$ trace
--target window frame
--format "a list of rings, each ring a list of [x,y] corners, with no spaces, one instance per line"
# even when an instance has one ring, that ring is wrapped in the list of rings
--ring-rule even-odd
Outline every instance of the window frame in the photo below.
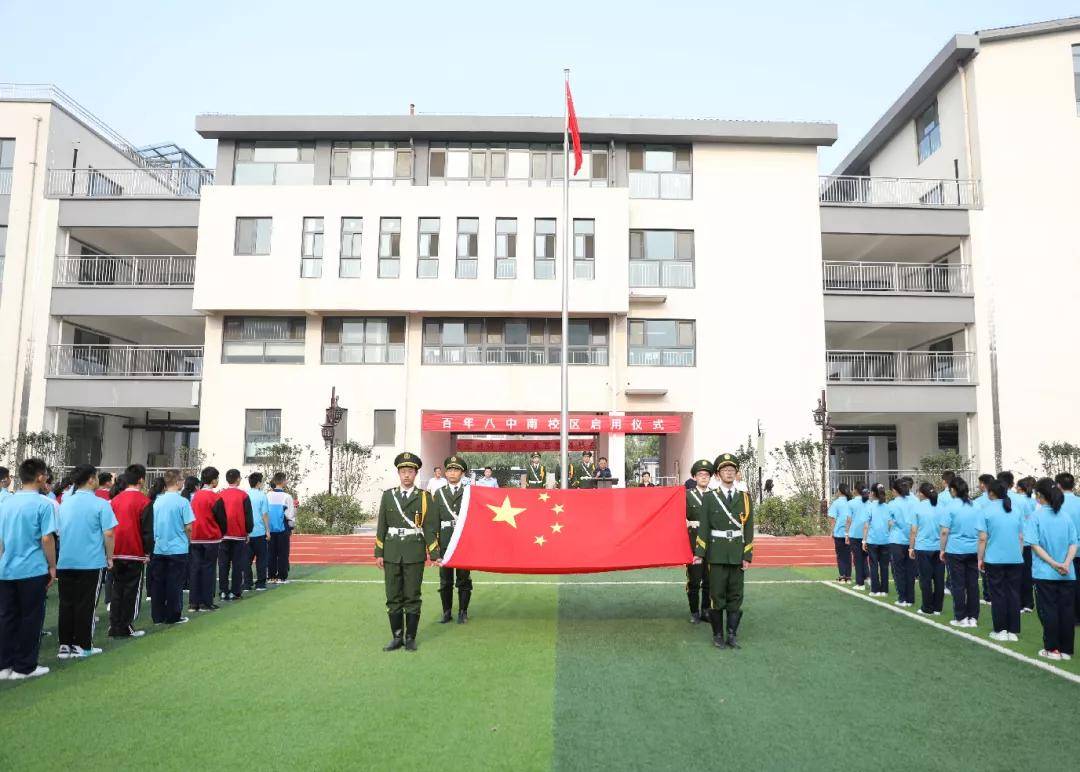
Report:
[[[694,289],[696,285],[696,246],[695,231],[691,229],[631,228],[629,232],[629,246],[628,250],[630,271],[629,285],[632,289],[645,288],[680,289]],[[672,257],[649,257],[649,234],[668,233],[672,234]],[[678,265],[688,264],[690,272],[690,284],[682,284],[665,281],[665,267]],[[657,265],[657,282],[635,282],[633,272],[636,262],[648,265]],[[689,258],[680,257],[680,237],[689,237]],[[640,257],[636,257],[635,238],[640,238]]]
[[[222,324],[221,344],[221,364],[247,364],[262,365],[271,364],[284,365],[304,364],[307,328],[307,317],[282,315],[261,316],[257,315],[229,315],[224,317]],[[288,334],[284,337],[229,337],[229,326],[238,319],[241,323],[256,319],[264,322],[279,321],[288,326]],[[230,343],[246,343],[250,345],[258,344],[262,345],[262,355],[258,358],[243,355],[229,354]],[[299,350],[299,355],[266,354],[267,344],[288,345],[289,350]]]
[[[405,365],[407,330],[407,317],[392,315],[384,316],[364,316],[324,316],[321,326],[320,363],[328,366],[373,365]],[[363,340],[359,342],[351,342],[347,343],[342,340],[346,324],[363,323]],[[386,333],[384,342],[369,342],[368,337],[371,333],[368,326],[381,322],[385,324]],[[338,343],[328,342],[328,326],[338,323]],[[359,349],[362,353],[362,358],[358,361],[352,359],[346,361],[347,346],[351,350]],[[379,348],[384,352],[381,358],[368,359],[368,352]],[[330,347],[336,347],[338,351],[337,358],[326,356]],[[400,341],[393,340],[399,335]]]
[[[595,253],[596,223],[595,218],[574,218],[573,223],[573,274],[573,279],[590,280],[595,279],[595,270],[596,266]],[[579,224],[583,229],[588,223],[589,232],[579,232]]]
[[[455,247],[455,279],[478,279],[480,217],[457,217],[457,225]],[[471,228],[462,230],[466,227]]]
[[[250,414],[257,413],[262,413],[262,420],[265,428],[269,414],[276,413],[277,427],[277,438],[264,444],[270,445],[281,442],[281,430],[282,410],[278,408],[245,408],[244,421],[244,438],[243,442],[244,454],[244,463],[249,465],[263,463],[269,458],[265,456],[249,455],[249,437],[252,432],[249,428],[250,420]],[[264,428],[262,434],[269,434]]]
[[[554,280],[558,279],[557,270],[558,240],[558,218],[543,217],[535,217],[534,221],[533,260],[533,280]],[[551,253],[550,257],[537,254],[542,251],[547,252],[546,245],[544,250],[539,249],[541,235],[545,240],[545,246],[549,238],[551,243]],[[541,276],[538,269],[542,263],[549,265],[551,276]],[[538,230],[541,222],[551,224],[552,229],[550,233],[546,232],[542,233]]]
[[[415,179],[416,159],[415,148],[410,140],[339,140],[331,143],[330,154],[330,185],[341,185],[364,184],[375,186],[382,185],[412,185]],[[376,151],[391,151],[392,163],[390,175],[375,175]],[[368,151],[368,174],[354,174],[353,163],[353,153]],[[345,158],[346,170],[345,175],[335,174],[335,168],[338,158]],[[407,158],[409,167],[406,174],[398,168],[402,158]]]
[[[392,447],[396,445],[396,409],[373,409],[373,430],[372,445],[379,447]],[[379,421],[380,413],[385,418],[388,413],[392,423],[390,429],[392,435],[387,442],[385,438],[380,442],[379,429]]]
[[[419,217],[417,231],[417,264],[416,279],[439,279],[439,270],[441,242],[441,217]],[[434,267],[434,270],[426,273],[422,269]],[[434,229],[430,230],[433,222]]]
[[[631,367],[697,367],[696,344],[696,320],[690,319],[662,318],[643,318],[639,317],[627,319],[627,365]],[[669,346],[651,346],[647,344],[648,332],[647,328],[650,323],[670,323],[674,324],[676,343]],[[663,360],[666,352],[690,351],[692,362],[688,364],[664,364]],[[659,352],[660,361],[654,364],[643,362],[633,362],[635,349],[639,351],[655,351]],[[679,327],[684,324],[689,324],[691,329],[692,343],[687,346],[678,344]],[[643,345],[635,346],[633,342],[634,335],[633,327],[638,324],[643,325],[642,335]]]
[[[301,259],[300,278],[321,278],[325,249],[325,218],[321,216],[304,216],[302,220],[301,243]]]
[[[402,223],[403,217],[380,217],[380,223],[377,278],[398,279],[401,274],[401,247]],[[393,222],[397,223],[397,230],[388,230],[387,226]],[[393,276],[389,274],[386,269],[392,265],[394,270]],[[386,242],[388,254],[384,254],[384,237],[388,238]],[[395,248],[395,235],[396,237],[396,251]]]
[[[561,356],[561,319],[554,317],[520,317],[498,316],[489,317],[433,316],[423,318],[421,337],[421,364],[437,366],[506,366],[525,365],[536,366],[557,365]],[[612,335],[611,323],[607,317],[574,317],[569,320],[571,340],[582,333],[581,327],[586,326],[587,343],[568,343],[568,359],[572,365],[609,366]],[[510,341],[508,337],[511,326],[516,328],[525,323],[524,338],[520,341]],[[448,325],[455,327],[453,339],[447,340],[446,331]]]
[[[633,199],[677,200],[692,200],[694,196],[693,176],[694,176],[693,144],[671,143],[631,143],[626,146],[629,196]],[[661,170],[648,168],[649,153],[671,152],[671,169]],[[665,181],[674,181],[685,178],[685,195],[675,195],[669,190],[665,193]],[[635,168],[635,154],[640,154],[641,162],[640,168]],[[680,155],[685,151],[685,168],[680,168]],[[646,189],[655,185],[655,195]]]
[[[497,186],[529,186],[546,187],[561,186],[563,181],[561,161],[562,143],[492,142],[473,142],[461,140],[431,142],[428,149],[428,184],[437,186],[472,185]],[[608,143],[583,143],[583,161],[581,171],[570,180],[572,186],[609,187],[614,185],[611,175],[613,166],[611,162],[612,148]],[[514,176],[512,171],[513,161],[525,157],[526,174]],[[544,173],[538,177],[533,174],[533,157],[543,158]],[[460,154],[464,166],[460,173],[454,172],[453,154]],[[482,155],[482,174],[476,173],[477,159]],[[603,166],[603,177],[593,175],[598,166]]]
[[[273,217],[269,216],[236,216],[234,227],[234,256],[249,256],[260,257],[269,256],[272,251]],[[249,222],[256,224],[250,252],[241,252],[241,224]],[[264,252],[257,251],[259,242],[258,231],[258,222],[264,220],[269,223]]]
[[[364,239],[364,217],[351,217],[341,216],[340,221],[339,260],[339,278],[360,278],[362,267],[362,254]],[[346,229],[346,221],[353,223],[359,223],[359,229],[352,228]],[[355,273],[346,273],[345,267],[356,265]],[[359,236],[359,248],[356,249],[356,236]],[[346,250],[346,243],[350,244]]]
[[[916,138],[917,162],[921,164],[934,155],[941,148],[941,125],[937,99],[934,99],[915,116],[914,123]],[[927,121],[927,114],[933,113],[932,123]],[[927,145],[924,153],[924,143]]]
[[[296,185],[315,184],[315,140],[241,140],[236,142],[233,155],[233,176],[232,184],[237,186],[256,185]],[[284,149],[291,145],[295,145],[296,153],[296,160],[286,161],[254,161],[254,154],[260,145],[265,149]],[[268,182],[237,182],[237,173],[240,168],[248,166],[272,167],[271,180]],[[279,166],[311,166],[311,180],[302,182],[278,182]],[[252,150],[252,160],[240,160],[241,152],[248,149]],[[311,161],[303,160],[303,150],[311,150]]]
[[[518,217],[495,217],[495,245],[494,254],[495,260],[494,279],[517,279]],[[500,275],[500,267],[508,267],[507,275]],[[507,223],[512,224],[512,230],[500,230],[500,227],[507,227]]]

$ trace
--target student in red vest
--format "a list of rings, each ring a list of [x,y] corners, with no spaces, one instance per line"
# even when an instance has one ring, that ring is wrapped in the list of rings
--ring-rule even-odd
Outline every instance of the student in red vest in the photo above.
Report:
[[[94,491],[96,496],[105,500],[110,500],[110,490],[113,483],[113,475],[108,472],[103,472],[98,475],[98,486]]]
[[[133,464],[121,474],[119,482],[126,487],[109,501],[118,523],[114,531],[114,551],[111,575],[112,594],[109,609],[109,637],[141,637],[145,631],[135,631],[132,624],[138,616],[144,578],[144,570],[153,546],[153,518],[151,501],[142,491],[146,473],[143,465]]]
[[[248,494],[239,487],[241,475],[238,469],[229,469],[226,473],[227,487],[220,493],[227,519],[227,528],[222,541],[219,554],[219,589],[222,600],[241,600],[244,586],[244,568],[248,561],[248,535],[254,526],[252,505]]]
[[[191,499],[191,507],[196,518],[191,531],[190,549],[189,612],[219,609],[214,602],[214,583],[220,545],[227,530],[227,518],[221,497],[213,490],[218,485],[219,471],[213,466],[202,469],[201,478],[202,487],[195,492]]]

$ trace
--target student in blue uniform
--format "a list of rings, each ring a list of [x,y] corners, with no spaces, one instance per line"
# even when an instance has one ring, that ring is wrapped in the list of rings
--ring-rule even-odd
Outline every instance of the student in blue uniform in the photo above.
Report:
[[[267,582],[268,543],[270,530],[269,518],[270,512],[267,496],[264,490],[264,475],[258,471],[248,476],[248,493],[251,503],[254,524],[249,536],[249,549],[245,572],[245,590],[266,591]],[[252,562],[256,567],[253,575]]]
[[[1070,473],[1064,472],[1056,475],[1054,481],[1063,494],[1063,501],[1062,510],[1072,521],[1078,532],[1080,532],[1080,497],[1075,494],[1075,477]],[[1076,594],[1074,600],[1074,616],[1080,620],[1080,581],[1074,587]],[[1074,570],[1080,577],[1080,557],[1074,557]]]
[[[884,486],[875,483],[870,492],[870,497],[866,505],[866,521],[863,527],[863,548],[869,557],[870,579],[870,595],[876,597],[887,596],[889,587],[889,511],[886,501],[887,496]]]
[[[943,609],[945,561],[940,553],[940,542],[942,515],[937,491],[931,483],[923,482],[915,493],[918,500],[911,523],[909,556],[915,560],[919,581],[922,603],[917,613],[927,615],[940,615]]]
[[[846,537],[848,522],[851,515],[849,502],[852,498],[850,487],[845,483],[841,483],[838,487],[838,493],[829,506],[827,514],[831,522],[833,539],[838,571],[838,583],[851,583],[851,550]]]
[[[951,579],[954,619],[950,620],[950,625],[957,627],[977,627],[979,612],[978,556],[977,552],[979,512],[968,496],[968,486],[962,478],[956,476],[950,484],[950,492],[954,500],[942,521],[940,551],[948,563]]]
[[[104,570],[112,565],[114,541],[113,532],[118,523],[109,502],[94,494],[98,486],[97,469],[88,463],[76,466],[71,475],[73,489],[64,495],[58,515],[58,531],[65,547],[57,562],[59,593],[58,640],[58,659],[82,658],[101,653],[102,649],[93,647],[97,608]]]
[[[1034,588],[1032,576],[1032,555],[1031,546],[1025,542],[1023,549],[1023,557],[1024,567],[1022,576],[1020,601],[1021,607],[1021,614],[1031,613],[1034,609]],[[1020,509],[1024,529],[1026,530],[1028,523],[1036,508],[1037,504],[1033,496],[1036,479],[1030,475],[1018,480],[1016,485],[1017,491],[1021,494],[1020,499],[1021,505]]]
[[[1075,524],[1064,510],[1064,493],[1050,478],[1041,478],[1035,486],[1038,509],[1030,519],[1024,540],[1031,544],[1033,556],[1032,570],[1037,601],[1037,612],[1043,627],[1043,648],[1038,655],[1051,660],[1071,659],[1074,652],[1075,622],[1076,618],[1073,600],[1077,575],[1074,564],[1077,553],[1080,534]]]
[[[164,491],[153,500],[154,551],[151,560],[151,613],[154,624],[170,624],[186,623],[189,619],[181,615],[183,600],[183,585],[188,572],[188,558],[190,546],[190,538],[195,517],[189,501],[181,495],[182,476],[179,470],[171,469],[164,473]]]
[[[867,565],[867,557],[863,547],[863,540],[864,526],[868,518],[867,503],[870,495],[868,488],[862,487],[859,492],[859,497],[849,502],[849,514],[845,536],[845,542],[849,546],[853,567],[855,583],[853,589],[862,591],[866,589]]]
[[[988,486],[988,501],[979,512],[979,533],[978,552],[980,568],[987,577],[991,595],[991,612],[994,631],[989,634],[992,639],[1004,642],[1019,641],[1020,623],[1020,594],[1023,571],[1022,515],[1008,495],[1009,491],[1001,480],[996,480]]]
[[[6,498],[14,494],[10,491],[11,479],[10,472],[8,468],[0,465],[0,504]]]
[[[889,527],[889,550],[893,574],[897,589],[897,598],[896,605],[903,607],[914,605],[915,561],[909,556],[910,518],[914,505],[908,482],[903,478],[892,481],[891,487],[895,495],[888,505],[890,522]]]
[[[19,680],[41,676],[49,673],[49,668],[38,665],[42,627],[44,621],[47,591],[56,578],[54,533],[56,529],[53,504],[41,494],[47,489],[47,466],[39,459],[31,458],[22,462],[18,468],[22,489],[0,503],[0,658],[0,680]]]
[[[971,501],[977,510],[981,510],[989,501],[987,492],[991,484],[996,481],[996,476],[989,474],[983,474],[978,477],[979,495]],[[990,599],[989,584],[985,572],[980,570],[981,584],[982,591],[980,605],[990,605]]]

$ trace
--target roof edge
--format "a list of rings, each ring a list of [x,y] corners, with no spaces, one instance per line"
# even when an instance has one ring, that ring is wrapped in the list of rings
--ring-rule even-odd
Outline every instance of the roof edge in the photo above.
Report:
[[[991,42],[1021,38],[1080,29],[1080,16],[1076,16],[1033,23],[978,31],[976,34],[981,42]]]

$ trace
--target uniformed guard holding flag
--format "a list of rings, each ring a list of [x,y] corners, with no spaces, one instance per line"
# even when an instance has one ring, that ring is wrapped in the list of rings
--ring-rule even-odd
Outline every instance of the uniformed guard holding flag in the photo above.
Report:
[[[710,614],[714,645],[720,648],[739,648],[736,635],[743,613],[741,609],[744,591],[744,573],[752,561],[753,538],[753,512],[749,494],[735,488],[735,476],[739,466],[735,457],[728,452],[717,457],[713,465],[720,473],[720,485],[712,491],[718,506],[703,510],[695,543],[695,562],[707,563],[712,607]],[[726,611],[726,640],[724,636],[724,615]]]
[[[445,555],[461,512],[464,488],[461,482],[462,476],[469,471],[466,462],[455,454],[445,460],[444,467],[447,483],[432,494],[434,508],[433,520],[438,524],[438,549],[440,555]],[[468,621],[468,607],[472,590],[471,572],[467,570],[439,567],[440,584],[439,591],[443,613],[440,623],[449,623],[452,618],[452,604],[455,585],[458,591],[459,603],[458,623],[462,624]]]
[[[594,480],[596,469],[592,459],[592,452],[588,450],[582,451],[581,460],[577,463],[571,463],[569,469],[569,487],[585,489],[595,488],[596,484]]]
[[[539,489],[546,488],[547,484],[547,470],[541,462],[541,455],[537,452],[533,452],[531,456],[531,462],[526,471],[526,487],[530,489]]]
[[[422,578],[426,559],[439,561],[438,519],[432,516],[431,494],[415,487],[415,478],[422,465],[421,459],[414,454],[402,452],[394,460],[401,485],[384,490],[379,506],[375,550],[376,565],[384,571],[386,602],[393,639],[384,648],[385,652],[403,648],[410,651],[416,651],[416,634],[420,616]]]
[[[708,487],[713,471],[713,463],[706,459],[695,461],[690,471],[697,485],[686,491],[686,522],[691,550],[694,550],[700,524],[706,509],[719,511],[716,499]],[[709,617],[708,612],[710,608],[708,565],[704,562],[692,562],[686,566],[687,579],[686,591],[690,609],[690,623],[697,624]]]

